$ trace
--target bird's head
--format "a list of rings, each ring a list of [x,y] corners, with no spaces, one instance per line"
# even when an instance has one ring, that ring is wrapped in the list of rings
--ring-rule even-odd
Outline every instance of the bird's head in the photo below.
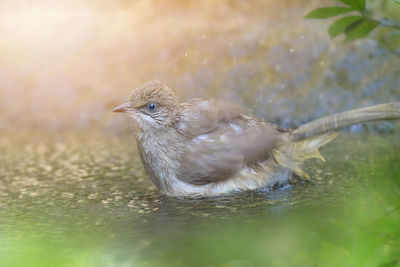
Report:
[[[172,126],[177,120],[177,110],[179,105],[176,94],[168,87],[159,81],[155,80],[152,80],[145,83],[133,90],[129,97],[129,102],[125,103],[113,109],[113,112],[122,112],[126,113],[136,121],[140,129],[144,131]]]

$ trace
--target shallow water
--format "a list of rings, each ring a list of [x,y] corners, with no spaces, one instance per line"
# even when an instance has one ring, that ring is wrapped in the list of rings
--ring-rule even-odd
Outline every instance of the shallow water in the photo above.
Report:
[[[166,197],[160,194],[144,173],[132,136],[120,137],[104,134],[81,132],[63,134],[1,134],[0,148],[2,152],[0,156],[0,265],[5,266],[250,266],[324,265],[375,266],[381,264],[397,265],[399,260],[400,226],[400,150],[399,135],[364,135],[343,133],[321,151],[327,163],[311,160],[305,166],[312,179],[274,191],[246,192],[218,198],[195,200],[184,200]]]
[[[197,97],[227,100],[237,103],[254,116],[287,127],[293,127],[322,116],[367,105],[399,100],[399,59],[382,47],[379,41],[369,38],[344,43],[342,36],[330,41],[328,29],[333,20],[308,20],[303,17],[313,9],[331,4],[314,0],[254,1],[168,0],[148,1],[106,0],[82,1],[15,0],[0,2],[0,149],[0,266],[298,266],[400,266],[400,123],[382,122],[351,126],[350,131],[357,134],[343,133],[321,151],[328,162],[309,161],[305,168],[313,179],[272,191],[248,192],[217,198],[197,200],[181,200],[162,196],[147,177],[140,162],[130,130],[132,123],[126,118],[110,111],[126,100],[131,90],[147,80],[156,78],[173,88],[183,100]],[[389,0],[367,2],[376,16],[400,20],[400,6]]]

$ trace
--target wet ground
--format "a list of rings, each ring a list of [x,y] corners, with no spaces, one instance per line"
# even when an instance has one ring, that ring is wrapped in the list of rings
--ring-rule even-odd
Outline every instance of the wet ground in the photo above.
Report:
[[[380,264],[397,265],[399,260],[400,190],[400,150],[399,135],[364,135],[343,133],[321,151],[328,163],[311,160],[305,165],[312,179],[274,191],[246,192],[224,197],[199,200],[181,200],[161,195],[146,176],[140,162],[132,136],[119,137],[111,135],[86,132],[62,134],[7,134],[3,132],[0,139],[0,245],[1,266],[262,266],[320,265],[376,266]]]
[[[308,20],[303,17],[313,9],[327,5],[338,5],[337,1],[298,0],[268,1],[159,0],[155,1],[78,1],[17,0],[0,2],[0,55],[0,266],[221,266],[400,266],[400,123],[382,122],[353,126],[320,151],[328,162],[308,161],[305,168],[313,179],[272,191],[248,192],[217,198],[198,200],[184,200],[166,197],[160,194],[145,174],[137,153],[130,122],[126,117],[111,112],[112,108],[126,100],[131,90],[147,80],[159,79],[175,90],[183,100],[198,97],[233,101],[258,118],[287,127],[293,127],[322,116],[358,107],[400,100],[399,58],[381,45],[377,28],[369,37],[352,42],[344,42],[342,37],[330,41],[328,29],[333,20]],[[391,0],[367,2],[372,16],[400,20],[400,6]]]

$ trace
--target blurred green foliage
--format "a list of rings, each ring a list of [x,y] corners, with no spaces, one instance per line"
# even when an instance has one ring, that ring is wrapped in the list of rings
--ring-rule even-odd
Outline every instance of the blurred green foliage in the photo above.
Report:
[[[323,19],[333,17],[347,13],[352,13],[336,20],[330,27],[328,31],[331,38],[332,39],[344,33],[346,41],[351,41],[371,35],[374,30],[378,27],[380,33],[376,33],[375,37],[383,47],[400,56],[400,16],[400,6],[394,7],[391,8],[391,12],[385,12],[389,4],[384,0],[380,6],[375,6],[372,0],[370,5],[366,0],[337,0],[341,3],[346,5],[344,6],[341,5],[337,6],[318,8],[308,13],[305,17],[312,19]],[[383,13],[384,17],[380,19],[373,17],[374,9],[379,8]],[[393,11],[393,9],[398,11],[395,13],[396,17],[391,19],[387,18]],[[398,4],[400,2],[392,0],[392,3]],[[354,13],[358,14],[355,17]]]
[[[85,267],[154,266],[211,266],[220,267],[295,266],[400,266],[400,152],[399,135],[372,135],[342,134],[322,151],[328,162],[309,161],[306,167],[313,179],[313,183],[300,183],[285,189],[267,192],[250,192],[218,198],[197,200],[186,200],[163,197],[154,190],[149,189],[150,182],[132,162],[139,162],[138,153],[128,153],[126,148],[127,140],[76,135],[64,140],[55,138],[52,142],[44,142],[46,136],[42,134],[38,145],[31,144],[33,138],[1,138],[12,142],[0,142],[0,148],[7,152],[8,156],[1,155],[5,166],[0,166],[0,173],[7,175],[0,185],[0,266],[14,267],[71,266]],[[22,159],[26,165],[20,170],[12,163]],[[41,170],[49,165],[54,169],[47,175]]]
[[[378,41],[363,40],[338,47],[336,39],[330,43],[323,26],[303,19],[303,14],[319,5],[318,1],[295,0],[275,1],[187,1],[181,0],[121,1],[14,1],[1,1],[0,29],[7,30],[0,41],[1,60],[0,65],[0,163],[0,266],[300,266],[399,266],[400,262],[400,194],[399,135],[371,136],[364,140],[358,135],[340,137],[322,151],[328,163],[310,162],[308,166],[315,181],[272,192],[257,192],[201,201],[188,201],[165,198],[157,193],[141,167],[127,119],[111,113],[112,107],[124,101],[132,88],[148,79],[156,78],[164,81],[184,97],[214,97],[237,102],[259,117],[285,125],[304,122],[330,113],[375,103],[398,100],[398,59],[377,46],[393,51],[400,47],[399,31],[393,23],[400,20],[400,6],[394,0],[360,1],[343,0],[340,8],[329,8],[315,17],[343,16],[329,30],[331,37],[347,35],[351,41],[367,33]],[[384,123],[367,125],[385,132],[399,132],[399,124]],[[127,136],[103,135],[104,130],[113,133],[127,131]],[[9,27],[16,19],[22,27]],[[57,132],[49,137],[45,130]],[[74,135],[68,131],[83,129]],[[377,22],[373,18],[388,17]],[[361,131],[361,125],[351,131]]]

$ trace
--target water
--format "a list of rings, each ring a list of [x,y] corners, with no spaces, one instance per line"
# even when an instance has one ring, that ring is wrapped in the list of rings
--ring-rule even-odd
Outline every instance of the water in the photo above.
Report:
[[[305,166],[311,177],[312,181],[304,181],[273,191],[246,192],[212,199],[186,200],[171,198],[161,195],[146,176],[140,162],[132,136],[118,136],[93,132],[79,132],[60,134],[31,133],[27,134],[7,134],[3,132],[0,139],[0,171],[1,175],[0,194],[0,262],[2,266],[249,266],[325,265],[374,266],[387,263],[397,264],[399,258],[400,192],[400,147],[398,135],[375,136],[344,133],[321,151],[328,163],[310,160]]]
[[[218,198],[195,200],[174,199],[161,195],[147,177],[139,160],[128,119],[112,113],[112,108],[126,101],[131,90],[147,80],[156,78],[170,86],[184,99],[212,97],[237,103],[254,116],[287,127],[292,127],[329,114],[367,105],[399,100],[399,58],[382,48],[379,42],[371,38],[345,43],[340,37],[331,41],[327,31],[333,20],[306,20],[303,16],[313,9],[327,5],[319,1],[292,0],[278,1],[125,1],[49,1],[45,0],[29,1],[0,1],[0,55],[0,266],[273,266],[395,266],[400,264],[400,162],[399,123],[383,122],[351,126],[350,133],[343,133],[321,151],[328,162],[309,161],[305,168],[312,178],[274,191],[246,192]],[[388,1],[368,1],[374,16],[400,20],[400,5]]]

